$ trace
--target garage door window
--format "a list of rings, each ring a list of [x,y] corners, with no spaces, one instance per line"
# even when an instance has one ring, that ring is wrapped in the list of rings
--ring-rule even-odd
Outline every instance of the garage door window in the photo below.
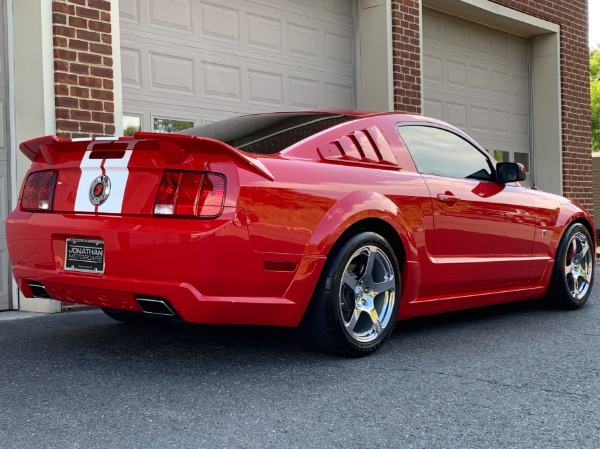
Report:
[[[142,125],[141,126],[142,120],[142,116],[127,115],[123,115],[123,136],[133,136],[135,132],[141,131]]]
[[[423,174],[428,174],[458,178],[465,178],[485,180],[492,180],[492,168],[488,158],[475,147],[457,135],[442,129],[424,126],[400,126],[398,130],[408,149],[419,172]]]
[[[193,121],[164,118],[159,118],[155,117],[153,120],[153,129],[155,132],[166,133],[176,133],[180,131],[194,127],[195,123]]]

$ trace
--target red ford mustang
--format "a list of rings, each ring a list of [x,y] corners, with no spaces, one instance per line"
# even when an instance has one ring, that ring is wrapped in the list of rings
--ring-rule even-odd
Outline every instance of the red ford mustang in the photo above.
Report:
[[[518,185],[525,177],[523,167],[514,163],[494,163],[485,151],[463,132],[443,122],[418,116],[389,113],[373,114],[337,111],[260,114],[229,119],[174,134],[136,133],[134,137],[61,140],[51,136],[24,142],[19,148],[33,162],[19,195],[19,204],[7,221],[8,247],[15,277],[23,294],[97,306],[119,321],[139,321],[161,316],[202,323],[298,326],[303,339],[315,349],[355,356],[371,353],[382,345],[398,319],[525,299],[545,299],[565,308],[580,308],[590,295],[594,274],[595,234],[591,217],[581,206],[564,198]]]

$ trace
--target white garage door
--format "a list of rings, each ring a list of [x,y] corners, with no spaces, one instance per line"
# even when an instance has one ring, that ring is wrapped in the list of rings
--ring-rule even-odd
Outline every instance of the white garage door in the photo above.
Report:
[[[526,39],[426,9],[423,18],[424,46],[424,113],[451,123],[467,132],[499,161],[514,161],[522,163],[531,173],[530,140],[530,120],[529,45]]]
[[[9,296],[11,288],[10,280],[12,280],[8,258],[5,229],[5,222],[9,209],[8,172],[8,142],[6,128],[6,109],[7,105],[6,86],[6,80],[7,76],[5,68],[5,48],[4,19],[4,1],[0,1],[0,310],[5,310],[9,308]]]
[[[120,0],[122,74],[124,116],[140,117],[143,130],[168,130],[187,121],[198,124],[245,113],[286,109],[353,108],[355,104],[355,81],[354,0]]]

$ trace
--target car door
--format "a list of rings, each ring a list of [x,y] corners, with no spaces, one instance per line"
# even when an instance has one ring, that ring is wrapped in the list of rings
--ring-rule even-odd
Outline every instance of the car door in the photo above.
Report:
[[[438,268],[439,278],[436,296],[450,298],[465,293],[491,293],[495,290],[520,287],[531,282],[531,261],[536,222],[533,203],[522,186],[515,184],[510,185],[497,183],[492,162],[488,155],[466,137],[451,129],[431,124],[416,124],[397,127],[399,132],[426,183],[433,201],[434,227],[434,248],[430,251]]]

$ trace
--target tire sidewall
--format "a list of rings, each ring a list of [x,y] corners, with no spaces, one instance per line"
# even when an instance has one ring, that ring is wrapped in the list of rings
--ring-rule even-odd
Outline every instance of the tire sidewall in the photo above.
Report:
[[[353,354],[366,354],[377,350],[391,334],[397,320],[401,294],[401,276],[400,267],[396,256],[390,244],[379,234],[372,232],[363,232],[352,237],[340,248],[329,265],[325,282],[325,297],[329,326],[332,331],[332,336],[344,352],[349,352]],[[361,342],[354,339],[347,333],[339,305],[339,292],[345,267],[357,249],[366,245],[375,245],[384,252],[391,262],[394,272],[394,278],[396,284],[394,302],[389,322],[381,334],[371,342]]]
[[[593,240],[589,232],[585,226],[579,223],[575,223],[570,226],[562,237],[556,256],[555,261],[554,278],[550,288],[552,288],[556,291],[550,292],[554,298],[557,305],[570,309],[576,309],[581,307],[585,304],[591,293],[592,287],[594,283],[595,270],[595,266],[592,266],[592,271],[589,288],[587,292],[582,298],[578,299],[574,298],[571,294],[568,286],[565,272],[566,262],[569,244],[575,234],[582,233],[587,239],[592,251],[594,251],[593,244]],[[595,264],[595,260],[591,263]]]

